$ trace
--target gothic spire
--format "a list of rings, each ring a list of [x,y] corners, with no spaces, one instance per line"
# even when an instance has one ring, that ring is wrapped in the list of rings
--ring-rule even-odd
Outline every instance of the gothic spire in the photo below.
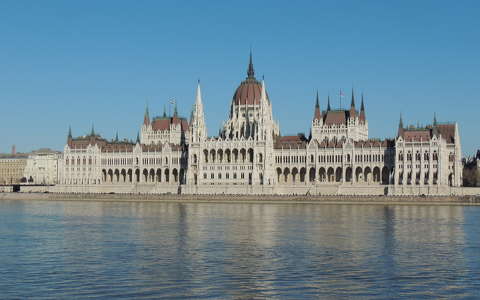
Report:
[[[196,97],[195,101],[195,105],[203,105],[202,100],[202,95],[201,91],[200,80],[198,80],[197,84]]]
[[[119,142],[118,132],[117,130],[115,138],[115,142]]]
[[[193,133],[191,139],[195,142],[199,142],[207,137],[207,130],[206,130],[204,114],[203,110],[202,95],[201,90],[200,81],[199,79],[197,85],[195,103],[193,107],[191,122],[190,127],[191,125],[193,129]]]
[[[263,79],[262,78],[261,93],[261,101],[267,101],[266,90],[265,84],[265,80]]]
[[[174,117],[178,117],[177,103],[175,101],[174,106],[174,114],[173,115]]]
[[[148,105],[146,105],[146,108],[144,116],[144,125],[146,125],[146,126],[150,124],[150,120],[149,113]]]
[[[433,124],[433,126],[437,126],[437,122],[436,113],[434,113]]]
[[[360,118],[360,120],[365,121],[366,119],[365,113],[365,109],[364,100],[363,94],[362,92],[361,101]]]
[[[166,118],[167,116],[166,109],[166,105],[164,105],[163,116],[163,118]]]
[[[252,51],[250,49],[249,64],[247,74],[247,78],[252,78],[252,79],[256,78],[254,76],[254,71],[252,55]]]
[[[319,102],[319,96],[318,91],[317,89],[316,96],[316,100],[314,114],[314,120],[320,120],[321,118],[321,112]]]
[[[351,108],[355,108],[354,92],[354,91],[353,87],[352,89],[351,102]]]
[[[398,136],[401,136],[403,133],[404,127],[402,114],[400,112],[400,116],[398,130]]]
[[[68,135],[68,139],[72,139],[72,133],[71,126],[69,126]]]
[[[330,111],[331,110],[330,99],[329,94],[328,97],[327,111]]]
[[[350,113],[349,111],[350,117],[350,118],[354,119],[356,115],[355,104],[354,93],[354,89],[352,88],[351,102]]]
[[[139,132],[137,132],[136,143],[140,143],[140,137]]]
[[[92,125],[90,136],[95,136],[95,132],[93,122]]]

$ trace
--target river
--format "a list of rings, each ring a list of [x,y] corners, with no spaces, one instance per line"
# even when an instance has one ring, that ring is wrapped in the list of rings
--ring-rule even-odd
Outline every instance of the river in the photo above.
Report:
[[[111,202],[37,201],[0,201],[0,299],[81,299],[85,298],[148,299],[166,298],[171,299],[308,299],[327,298],[400,299],[436,299],[440,298],[473,299],[480,297],[480,207],[458,206],[273,204],[231,204]]]

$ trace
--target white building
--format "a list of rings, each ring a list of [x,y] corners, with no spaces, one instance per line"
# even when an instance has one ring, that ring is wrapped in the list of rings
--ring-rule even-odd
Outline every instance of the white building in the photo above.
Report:
[[[457,124],[442,124],[434,120],[433,124],[424,128],[404,127],[401,119],[396,139],[369,139],[364,99],[362,95],[360,111],[356,109],[354,91],[349,110],[332,110],[328,99],[327,109],[322,112],[317,94],[310,131],[310,135],[282,136],[278,122],[274,119],[272,111],[273,101],[269,98],[264,81],[256,80],[251,55],[246,79],[240,83],[232,98],[229,115],[220,130],[218,136],[208,138],[200,82],[197,87],[195,102],[190,121],[179,116],[176,110],[173,115],[150,118],[148,107],[136,142],[114,140],[108,141],[92,132],[86,136],[73,138],[70,131],[61,166],[61,184],[56,191],[73,192],[174,193],[231,194],[448,194],[462,183],[461,147]]]
[[[49,185],[58,184],[59,173],[58,164],[59,160],[61,157],[61,152],[53,151],[49,149],[42,149],[32,152],[28,157],[24,172],[24,176],[28,183],[37,184],[44,184]]]

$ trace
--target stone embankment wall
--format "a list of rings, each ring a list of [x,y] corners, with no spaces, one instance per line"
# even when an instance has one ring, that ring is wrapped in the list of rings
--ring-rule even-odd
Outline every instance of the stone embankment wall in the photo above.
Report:
[[[180,202],[221,203],[305,203],[346,204],[390,204],[394,205],[401,204],[463,204],[480,205],[480,196],[370,196],[326,195],[321,196],[317,195],[303,195],[299,196],[283,195],[200,195],[154,194],[117,194],[59,193],[0,193],[0,200],[34,200],[57,201],[100,201],[139,202]]]
[[[440,186],[420,186],[368,185],[330,184],[332,185],[311,185],[305,184],[272,186],[264,185],[186,185],[160,184],[139,184],[135,185],[113,184],[106,184],[104,185],[60,185],[48,187],[48,192],[59,193],[112,193],[119,194],[123,193],[130,194],[164,194],[169,193],[173,194],[214,195],[234,194],[239,195],[319,195],[372,196],[393,195],[397,196],[404,195],[412,195],[417,196],[428,195],[432,196],[437,195],[456,195],[460,196],[467,195],[480,195],[480,188],[471,188]],[[29,192],[30,190],[22,188],[21,192]],[[37,191],[45,191],[43,190],[31,190],[32,192]]]

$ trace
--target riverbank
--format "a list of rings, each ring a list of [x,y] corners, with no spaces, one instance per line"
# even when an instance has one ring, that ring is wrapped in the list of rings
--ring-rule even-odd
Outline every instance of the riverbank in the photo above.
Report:
[[[370,196],[314,195],[289,196],[281,195],[188,195],[166,194],[73,194],[51,193],[0,193],[0,200],[21,200],[60,201],[89,201],[122,202],[167,202],[190,203],[258,203],[287,204],[298,203],[321,204],[370,204],[393,205],[480,205],[480,196]]]

